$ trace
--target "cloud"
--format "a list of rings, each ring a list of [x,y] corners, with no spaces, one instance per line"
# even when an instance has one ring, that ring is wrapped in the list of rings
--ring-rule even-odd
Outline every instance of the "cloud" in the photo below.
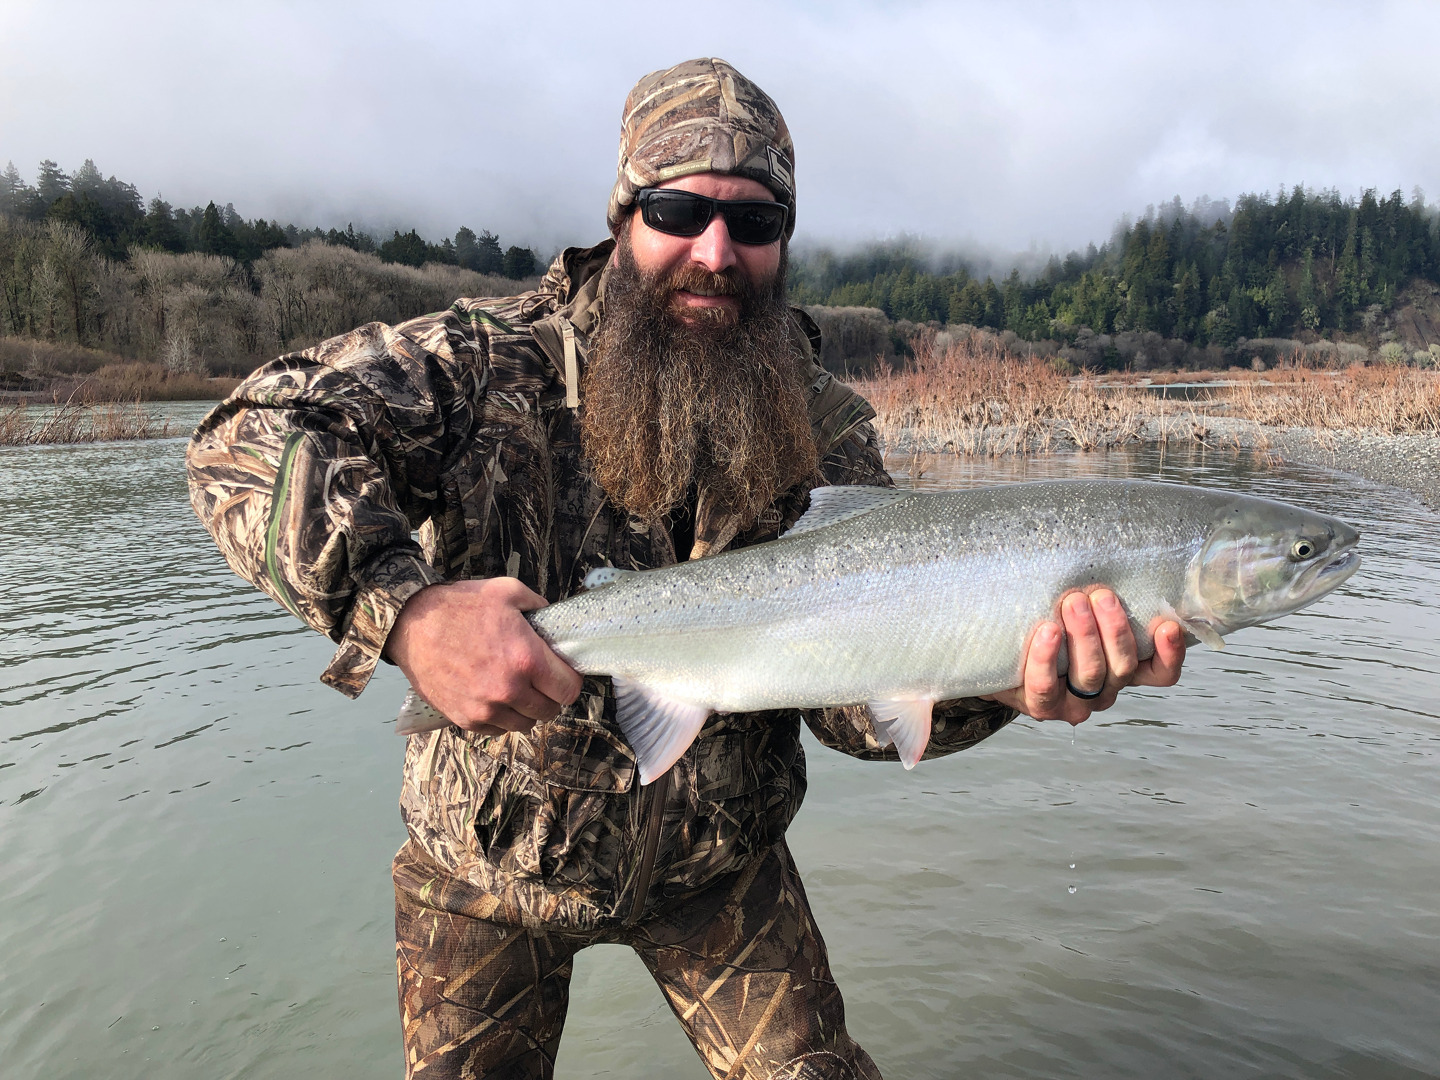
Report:
[[[1185,202],[1296,183],[1341,189],[1434,187],[1440,159],[1440,107],[1427,48],[1440,31],[1440,5],[1428,3],[1015,3],[731,3],[722,9],[630,3],[299,3],[106,5],[10,0],[0,14],[0,153],[30,174],[43,156],[72,169],[84,159],[175,202],[232,201],[243,214],[383,229],[413,224],[435,238],[467,223],[543,249],[600,238],[623,96],[641,74],[695,55],[723,55],[768,89],[781,105],[797,138],[800,238],[841,243],[904,233],[998,249],[1066,249],[1106,238],[1116,218],[1179,194]]]

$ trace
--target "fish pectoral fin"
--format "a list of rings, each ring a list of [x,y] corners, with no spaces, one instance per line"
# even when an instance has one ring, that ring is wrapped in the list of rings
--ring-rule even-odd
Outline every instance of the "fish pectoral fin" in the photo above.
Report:
[[[810,508],[784,536],[790,536],[824,527],[865,514],[913,496],[913,492],[867,485],[820,486],[810,491]]]
[[[395,721],[395,731],[397,735],[411,735],[439,729],[453,723],[427,702],[413,689],[408,692]]]
[[[894,744],[906,769],[913,769],[925,751],[931,734],[933,699],[895,699],[870,701],[868,705],[875,727],[877,739],[882,747]]]
[[[1188,619],[1182,616],[1168,603],[1163,605],[1159,613],[1162,618],[1175,621],[1189,637],[1204,644],[1213,649],[1224,650],[1225,642],[1214,626],[1204,619]]]
[[[1226,646],[1222,636],[1205,620],[1184,620],[1179,623],[1184,630],[1209,647],[1216,650],[1224,650]]]
[[[638,572],[615,567],[598,567],[588,572],[582,582],[582,588],[586,590],[593,590],[616,582]]]
[[[617,706],[617,719],[622,732],[635,754],[640,770],[642,785],[647,785],[669,770],[694,741],[711,711],[709,707],[675,700],[637,682],[616,675],[613,680]]]

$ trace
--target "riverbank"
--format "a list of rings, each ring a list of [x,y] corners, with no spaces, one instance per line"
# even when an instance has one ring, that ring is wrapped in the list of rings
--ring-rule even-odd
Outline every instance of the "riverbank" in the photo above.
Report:
[[[93,370],[23,375],[9,370],[0,381],[0,445],[43,445],[159,438],[175,433],[158,406],[180,402],[221,400],[237,387],[239,379],[173,372],[156,363],[118,361],[104,363]],[[59,360],[48,354],[38,358],[53,367]],[[107,354],[86,350],[103,359]],[[52,346],[52,353],[64,351]]]
[[[1431,506],[1440,507],[1440,372],[1398,366],[1333,369],[1282,369],[1263,374],[1236,370],[1210,376],[1071,378],[1043,360],[1017,355],[987,344],[965,344],[919,355],[914,366],[884,371],[855,385],[877,410],[876,430],[887,453],[900,458],[952,453],[965,457],[999,457],[1117,449],[1138,444],[1188,444],[1265,452],[1287,460],[1333,468],[1415,492]]]
[[[1440,437],[1430,435],[1335,431],[1319,431],[1307,428],[1266,429],[1249,422],[1235,422],[1233,430],[1225,436],[1236,445],[1267,452],[1283,460],[1329,468],[1414,493],[1432,508],[1440,510]]]

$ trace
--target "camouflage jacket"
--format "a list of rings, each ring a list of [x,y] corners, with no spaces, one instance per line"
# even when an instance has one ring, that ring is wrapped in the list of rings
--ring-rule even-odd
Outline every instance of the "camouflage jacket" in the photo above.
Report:
[[[339,645],[322,681],[353,697],[360,693],[380,658],[390,626],[407,598],[432,582],[508,574],[555,602],[575,591],[589,569],[603,565],[642,569],[677,561],[669,527],[648,527],[612,507],[581,461],[575,412],[587,337],[603,307],[604,269],[612,244],[563,252],[535,291],[504,299],[461,299],[450,309],[393,327],[374,323],[262,366],[200,424],[189,447],[191,502],[233,569]],[[491,919],[527,925],[589,929],[628,922],[743,865],[784,833],[806,789],[799,711],[714,716],[672,772],[642,790],[632,753],[619,733],[608,679],[587,678],[579,701],[527,734],[482,738],[454,728],[410,737],[400,806],[411,837],[444,871],[463,877],[495,899]],[[696,506],[694,554],[771,539],[801,516],[814,484],[888,484],[864,400],[812,363],[809,397],[813,428],[824,454],[818,476],[786,494],[745,533]],[[1005,725],[1015,714],[996,703],[972,700],[937,705],[930,756],[967,748]],[[894,760],[879,748],[863,708],[805,711],[803,719],[823,743],[859,757]],[[818,357],[819,330],[798,310],[794,322],[799,343]]]

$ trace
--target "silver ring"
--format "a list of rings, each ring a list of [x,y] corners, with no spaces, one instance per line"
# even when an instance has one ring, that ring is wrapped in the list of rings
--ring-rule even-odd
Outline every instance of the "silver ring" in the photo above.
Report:
[[[1082,700],[1092,700],[1099,697],[1104,691],[1104,686],[1092,692],[1084,691],[1077,689],[1070,681],[1067,674],[1066,679],[1066,690],[1073,696]]]

